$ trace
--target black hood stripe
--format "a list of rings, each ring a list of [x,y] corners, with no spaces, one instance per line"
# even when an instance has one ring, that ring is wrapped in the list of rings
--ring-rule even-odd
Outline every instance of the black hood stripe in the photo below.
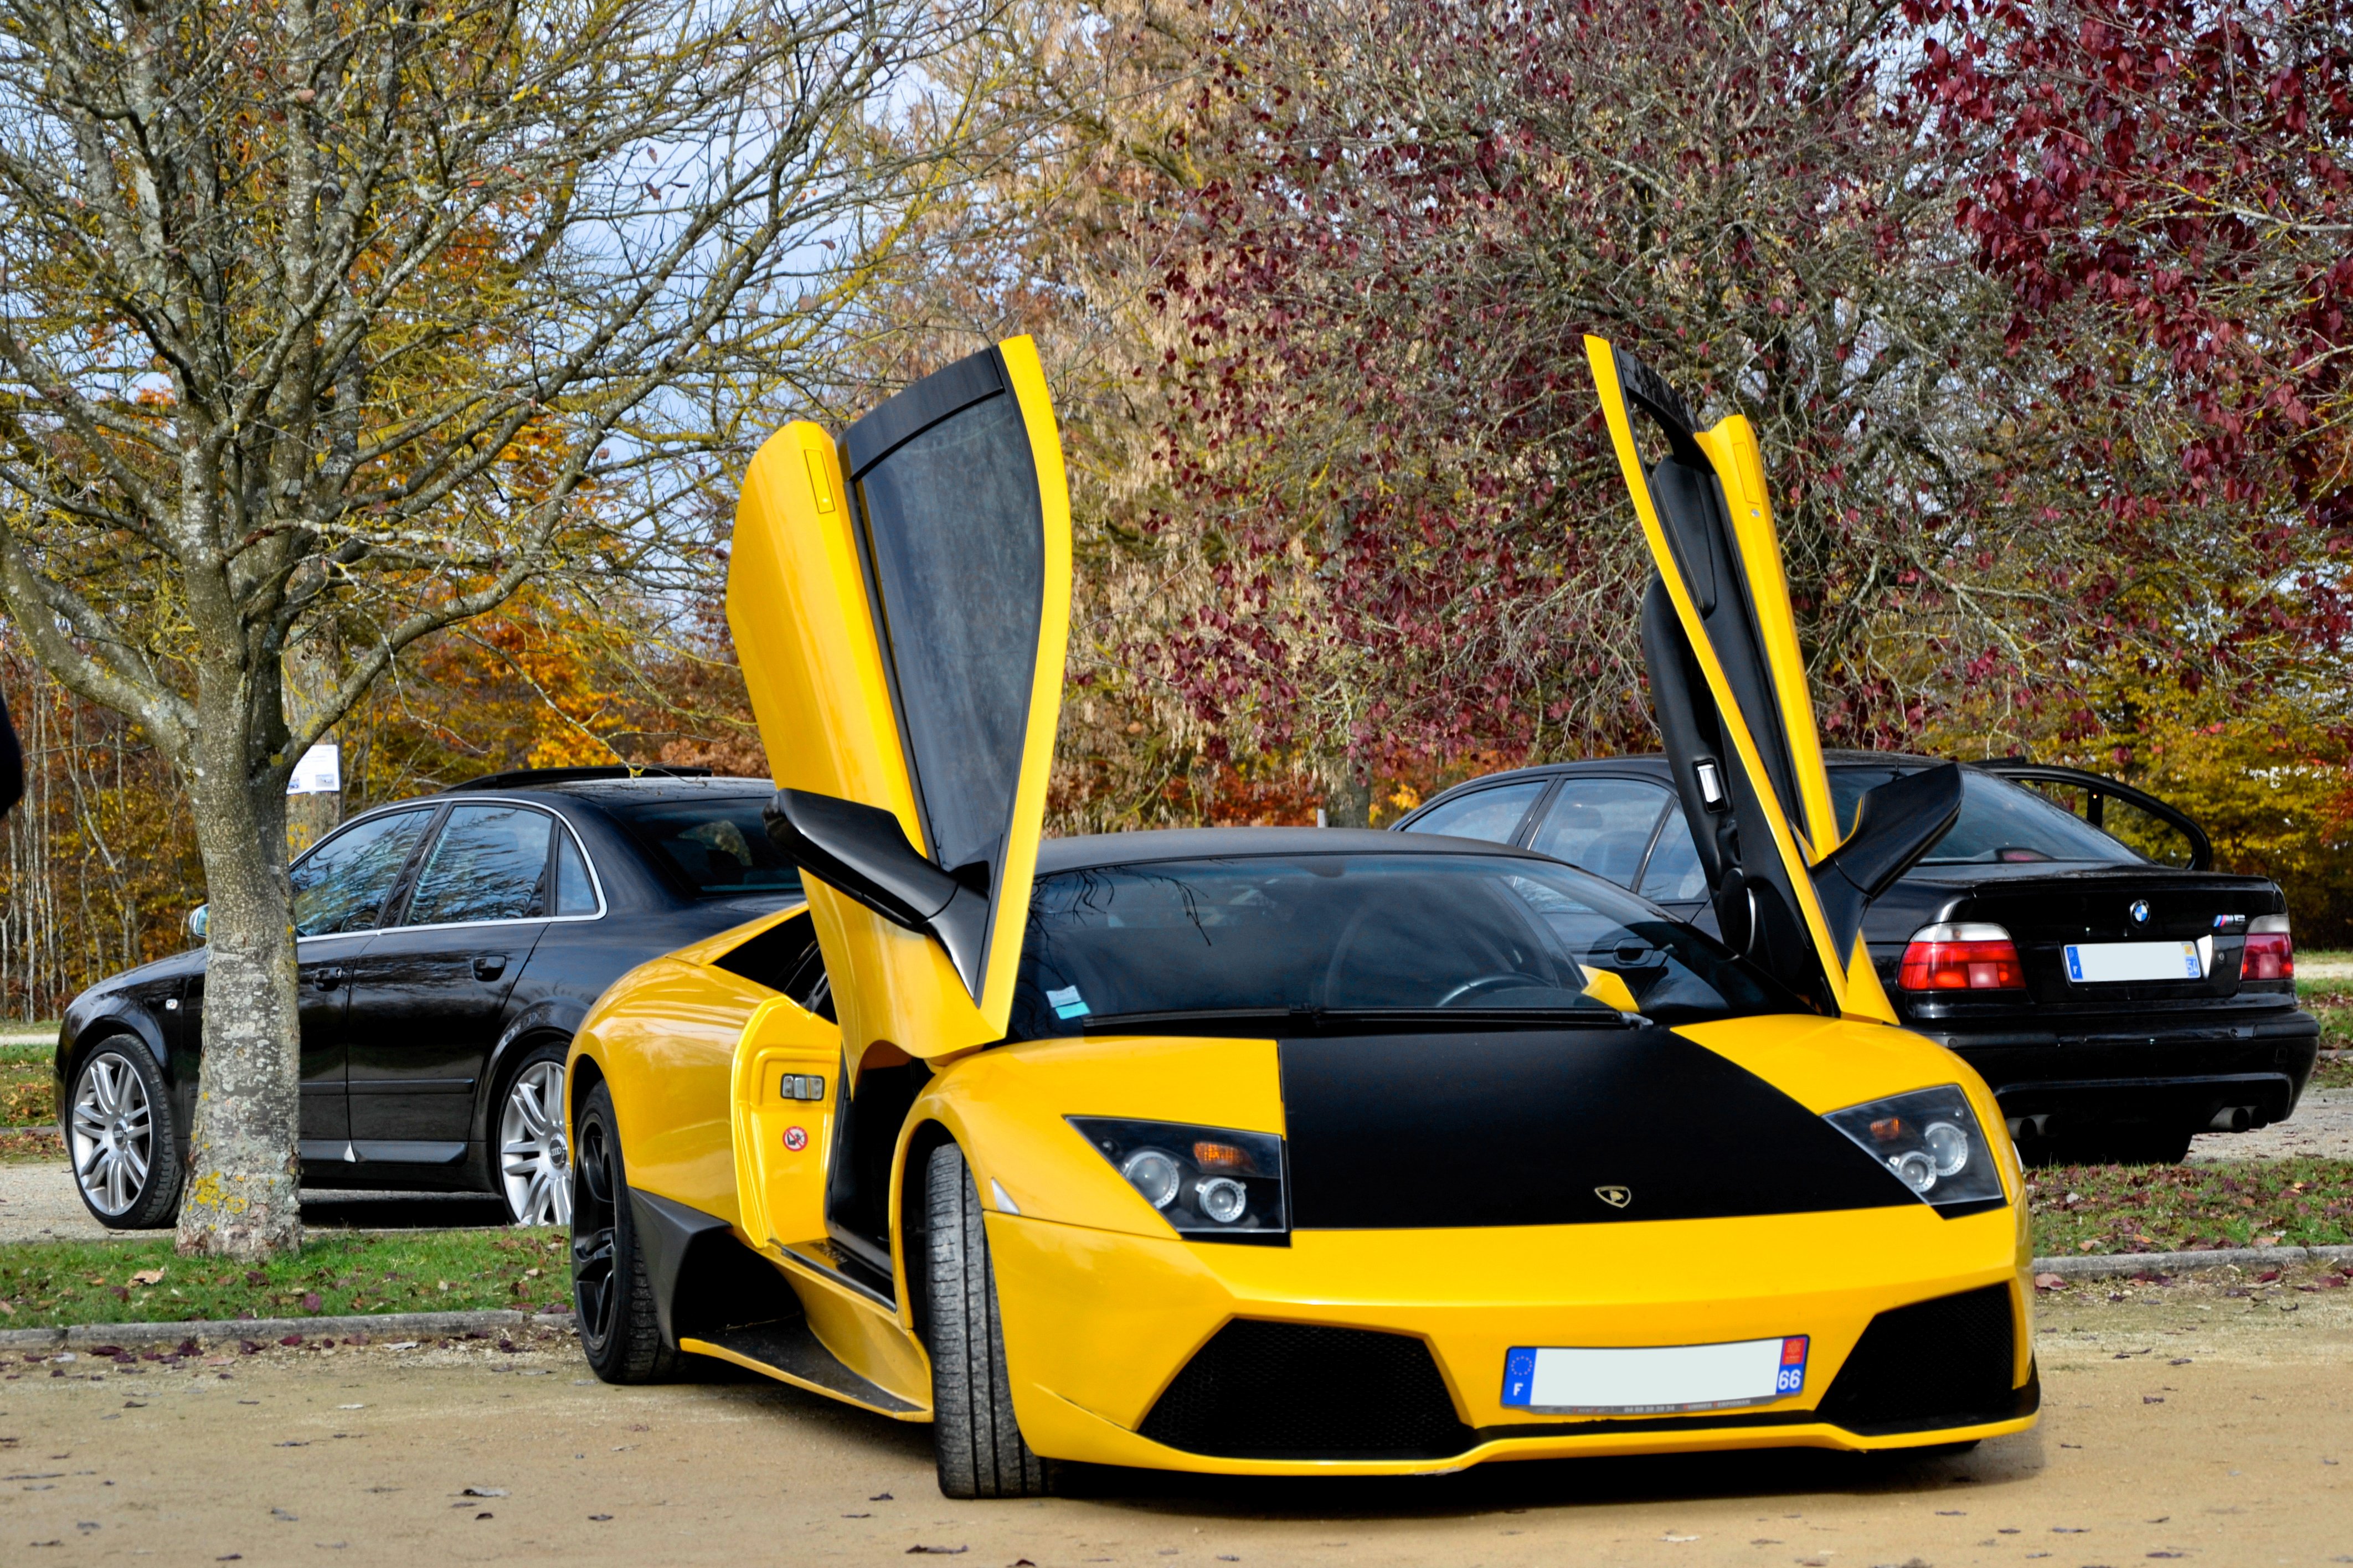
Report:
[[[1827,1122],[1766,1080],[1662,1026],[1624,1030],[1534,1030],[1283,1039],[1278,1043],[1286,1119],[1293,1225],[1300,1230],[1528,1226],[1743,1216],[1894,1206],[1920,1201],[1897,1178]]]

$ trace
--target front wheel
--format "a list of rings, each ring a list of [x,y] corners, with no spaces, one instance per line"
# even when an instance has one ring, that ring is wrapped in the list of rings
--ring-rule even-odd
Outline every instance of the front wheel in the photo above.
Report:
[[[75,1071],[63,1127],[79,1194],[90,1212],[102,1225],[120,1229],[154,1229],[173,1223],[182,1188],[181,1142],[170,1110],[168,1089],[152,1055],[137,1039],[116,1035],[90,1050]]]
[[[612,1384],[640,1384],[664,1381],[675,1373],[681,1354],[663,1341],[628,1198],[621,1147],[608,1087],[599,1082],[588,1093],[577,1123],[572,1164],[572,1263],[577,1326],[584,1354],[599,1378]]]
[[[934,1428],[938,1483],[945,1497],[962,1499],[1044,1496],[1053,1489],[1054,1467],[1029,1449],[1018,1428],[1012,1405],[996,1284],[976,1185],[960,1148],[949,1142],[932,1152],[926,1172],[927,1340],[933,1372]]]

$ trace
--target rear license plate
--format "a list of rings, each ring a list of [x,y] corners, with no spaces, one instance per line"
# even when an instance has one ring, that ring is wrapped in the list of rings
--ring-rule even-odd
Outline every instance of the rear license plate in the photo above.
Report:
[[[2126,982],[2197,980],[2204,978],[2203,956],[2198,942],[2189,941],[2168,941],[2065,946],[2064,956],[2069,980],[2079,984]]]
[[[1767,1403],[1802,1392],[1810,1340],[1799,1335],[1735,1342],[1667,1347],[1616,1348],[1514,1347],[1507,1354],[1502,1402],[1505,1406],[1560,1414],[1646,1415],[1727,1409]]]

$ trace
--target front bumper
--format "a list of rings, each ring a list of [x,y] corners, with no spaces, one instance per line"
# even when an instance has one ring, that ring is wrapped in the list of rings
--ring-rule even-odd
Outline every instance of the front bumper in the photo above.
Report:
[[[2006,1118],[2038,1117],[2073,1123],[2128,1121],[2204,1129],[2219,1112],[2246,1107],[2253,1127],[2289,1117],[2317,1060],[2319,1025],[2310,1014],[2293,1009],[2236,1023],[2121,1018],[2082,1019],[2054,1029],[1972,1028],[1914,1025],[1913,1030],[1958,1053],[1992,1087]]]
[[[1288,1247],[1225,1246],[1134,1236],[992,1213],[987,1223],[1017,1415],[1026,1439],[1042,1456],[1071,1460],[1232,1474],[1429,1473],[1456,1470],[1488,1459],[1801,1446],[1862,1451],[1976,1439],[2030,1426],[2040,1394],[2031,1356],[2029,1247],[2015,1207],[1947,1221],[1924,1206],[1736,1219],[1463,1230],[1299,1232]],[[1255,1451],[1245,1436],[1218,1454],[1145,1436],[1170,1429],[1161,1397],[1221,1331],[1236,1321],[1375,1331],[1425,1344],[1452,1409],[1443,1452]],[[1546,1416],[1502,1405],[1504,1356],[1513,1346],[1694,1345],[1802,1332],[1812,1339],[1805,1389],[1783,1400],[1735,1411],[1635,1416]],[[1900,1308],[1988,1289],[1994,1310],[2006,1314],[2008,1376],[1961,1416],[1916,1422],[1833,1421],[1819,1408],[1876,1318]]]

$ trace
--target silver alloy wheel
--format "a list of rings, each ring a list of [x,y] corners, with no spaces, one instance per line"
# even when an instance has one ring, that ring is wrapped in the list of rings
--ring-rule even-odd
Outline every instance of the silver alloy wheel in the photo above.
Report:
[[[501,1174],[505,1199],[516,1223],[527,1225],[563,1225],[570,1222],[572,1197],[567,1147],[563,1121],[565,1066],[562,1060],[543,1060],[527,1065],[510,1086],[501,1117]]]
[[[145,1085],[133,1064],[116,1051],[107,1050],[94,1055],[82,1069],[69,1118],[70,1152],[77,1180],[88,1204],[104,1216],[128,1214],[144,1191],[153,1153],[154,1135],[153,1110]]]

